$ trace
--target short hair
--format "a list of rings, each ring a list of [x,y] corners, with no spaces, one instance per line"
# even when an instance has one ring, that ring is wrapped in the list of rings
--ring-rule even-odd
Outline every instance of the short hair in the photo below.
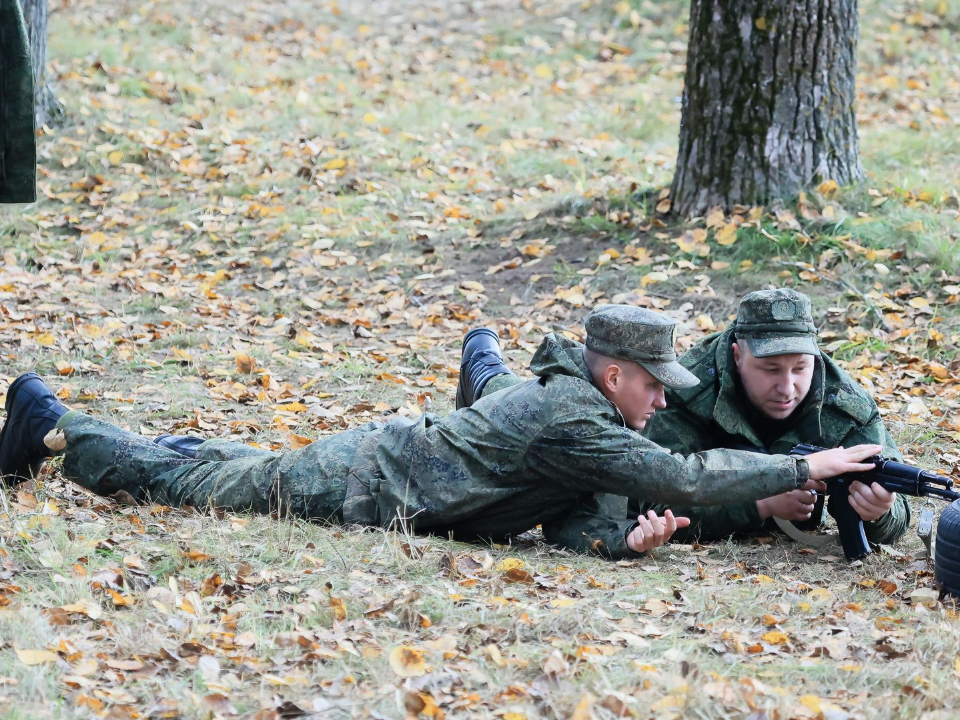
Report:
[[[584,347],[583,352],[583,358],[595,382],[598,382],[600,378],[610,365],[615,364],[622,366],[631,362],[602,354]]]

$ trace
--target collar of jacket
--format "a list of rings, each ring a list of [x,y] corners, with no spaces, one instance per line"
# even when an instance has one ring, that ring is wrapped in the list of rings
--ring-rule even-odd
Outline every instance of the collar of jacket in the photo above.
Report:
[[[616,414],[620,424],[626,428],[625,419],[617,406],[604,396],[595,382],[583,356],[583,344],[553,333],[547,333],[530,362],[530,370],[536,376],[546,378],[552,375],[559,375],[572,377],[585,382],[609,404]]]
[[[544,337],[533,357],[530,364],[530,369],[533,374],[539,377],[548,377],[552,375],[564,375],[574,377],[587,382],[593,385],[593,379],[583,358],[583,344],[553,333],[548,333]]]
[[[713,419],[726,433],[742,436],[757,447],[764,447],[763,443],[745,417],[743,409],[748,401],[738,386],[738,373],[733,357],[732,344],[734,340],[732,327],[717,337],[715,351],[715,368],[720,381],[720,386],[713,412]],[[822,433],[820,418],[824,397],[825,375],[825,366],[822,356],[818,356],[815,363],[814,378],[800,418],[791,435],[811,439],[821,437]]]

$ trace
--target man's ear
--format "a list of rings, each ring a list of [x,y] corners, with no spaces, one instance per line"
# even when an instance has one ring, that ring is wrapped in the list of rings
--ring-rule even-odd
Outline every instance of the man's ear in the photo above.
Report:
[[[733,351],[734,361],[738,368],[739,368],[741,360],[741,349],[738,343],[734,342],[731,346]]]
[[[621,367],[614,363],[609,363],[602,373],[602,381],[605,389],[609,392],[614,392],[618,387],[619,383],[623,380]]]

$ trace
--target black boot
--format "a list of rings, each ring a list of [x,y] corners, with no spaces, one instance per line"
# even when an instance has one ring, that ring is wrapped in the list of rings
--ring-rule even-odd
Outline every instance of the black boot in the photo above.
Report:
[[[154,443],[190,458],[196,459],[199,447],[206,440],[192,436],[180,436],[165,434],[155,438]]]
[[[53,429],[58,421],[68,410],[47,387],[36,373],[27,373],[16,379],[8,388],[5,409],[8,416],[0,434],[0,477],[3,481],[15,483],[28,480],[37,474],[43,461],[52,454],[43,441],[48,432]]]
[[[456,409],[470,407],[481,395],[484,386],[493,377],[504,374],[515,374],[504,365],[498,334],[489,328],[477,328],[469,332],[464,339],[461,357],[462,361],[456,399]]]

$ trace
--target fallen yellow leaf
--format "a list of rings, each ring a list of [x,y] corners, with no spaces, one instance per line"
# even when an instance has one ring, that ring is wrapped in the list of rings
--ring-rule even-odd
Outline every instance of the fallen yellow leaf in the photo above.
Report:
[[[643,275],[641,278],[641,286],[646,287],[651,284],[654,284],[658,282],[662,282],[667,280],[669,276],[664,272],[660,271],[656,271]]]
[[[535,69],[535,75],[540,78],[547,79],[551,78],[554,75],[550,67],[544,64],[538,64]]]
[[[62,610],[69,613],[77,613],[85,615],[93,619],[99,619],[102,615],[102,610],[99,604],[89,599],[84,598],[75,603],[62,606]]]
[[[715,237],[717,243],[722,246],[729,246],[735,243],[737,239],[737,225],[734,221],[723,225],[716,230]]]
[[[591,720],[594,716],[592,708],[596,701],[596,697],[589,693],[583,693],[574,710],[570,720]]]
[[[181,556],[195,562],[210,560],[214,557],[195,549],[180,553]]]
[[[66,445],[65,434],[62,429],[52,428],[45,436],[43,440],[45,445],[53,452],[60,452],[65,449]]]
[[[241,353],[236,356],[236,367],[238,372],[243,373],[252,373],[256,368],[256,362],[250,355],[243,353]]]
[[[822,182],[818,189],[821,194],[828,196],[836,192],[839,188],[837,181],[827,179],[829,180]]]
[[[787,643],[789,640],[789,636],[780,631],[771,631],[763,634],[761,637],[764,642],[773,645],[781,645]]]
[[[23,650],[15,648],[16,655],[21,662],[26,665],[37,665],[51,662],[55,662],[58,658],[57,654],[44,650]]]
[[[423,675],[428,671],[424,657],[424,651],[412,646],[401,645],[395,648],[390,652],[389,659],[389,663],[394,672],[401,677],[418,677]]]

